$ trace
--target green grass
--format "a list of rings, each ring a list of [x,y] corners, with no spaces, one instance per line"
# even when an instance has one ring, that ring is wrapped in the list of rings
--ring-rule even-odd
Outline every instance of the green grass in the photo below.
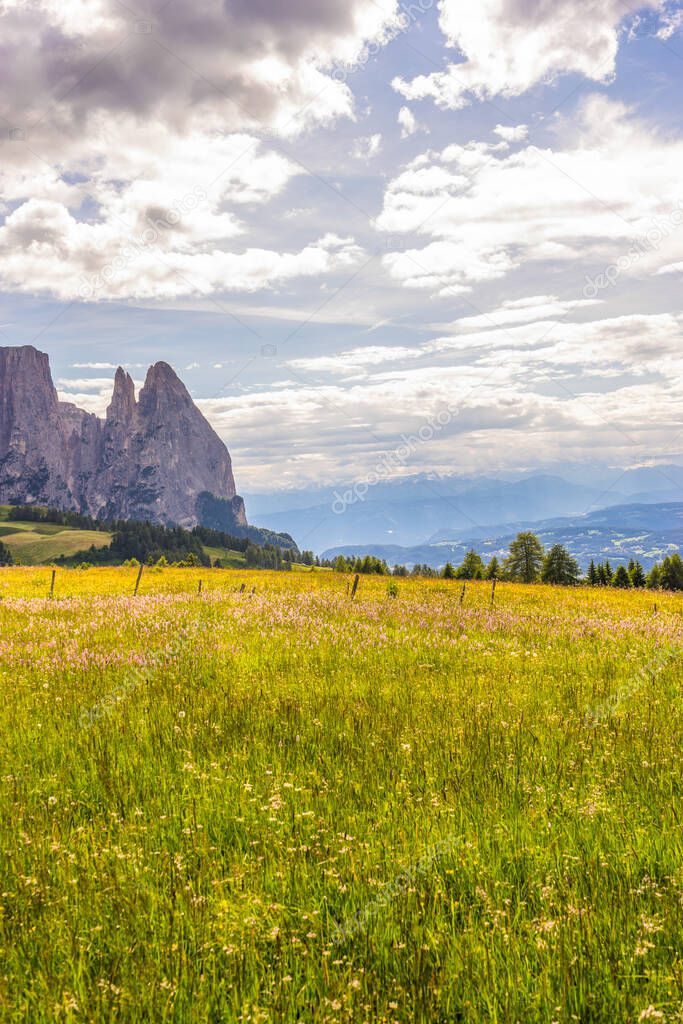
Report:
[[[17,524],[0,528],[0,539],[10,550],[14,559],[24,565],[35,565],[48,564],[61,556],[70,556],[89,549],[94,544],[98,549],[111,543],[112,535],[106,532],[81,530],[58,526],[53,526],[50,530],[50,524]]]
[[[13,506],[0,505],[0,539],[10,550],[14,559],[24,565],[47,565],[61,556],[69,556],[87,551],[93,544],[99,549],[111,543],[112,534],[107,532],[85,530],[68,527],[59,524],[16,521],[12,521]]]
[[[5,688],[0,713],[0,1020],[16,1022],[307,1022],[550,1024],[680,1021],[683,1002],[683,671],[683,597],[642,593],[499,585],[493,610],[487,584],[468,584],[462,608],[459,582],[398,580],[398,598],[388,597],[386,580],[363,577],[354,603],[346,595],[346,578],[335,574],[168,570],[143,573],[139,598],[130,598],[134,570],[58,571],[55,601],[26,599],[47,592],[49,571],[13,569],[0,572],[0,672]]]
[[[212,564],[218,559],[225,568],[239,568],[246,565],[246,561],[244,553],[230,549],[203,545],[205,553],[210,557]]]

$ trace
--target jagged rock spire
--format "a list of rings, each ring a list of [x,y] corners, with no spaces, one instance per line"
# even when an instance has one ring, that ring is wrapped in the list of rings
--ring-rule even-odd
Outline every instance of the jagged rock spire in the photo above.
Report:
[[[126,422],[131,419],[135,406],[135,392],[134,383],[131,377],[120,365],[115,373],[114,387],[111,400],[106,412],[106,419]]]

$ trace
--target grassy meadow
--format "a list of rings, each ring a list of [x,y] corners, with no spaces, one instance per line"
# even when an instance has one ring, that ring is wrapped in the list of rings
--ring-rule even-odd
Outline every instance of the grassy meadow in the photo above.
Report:
[[[25,565],[43,565],[61,556],[71,556],[83,551],[87,551],[93,544],[99,549],[111,543],[112,534],[102,531],[82,530],[50,523],[32,522],[12,519],[12,506],[0,505],[0,541],[8,547],[15,562]]]
[[[591,1022],[683,1021],[682,595],[498,584],[492,608],[490,584],[459,582],[398,579],[398,595],[389,596],[386,578],[362,578],[353,603],[340,574],[177,569],[145,570],[135,598],[135,569],[57,570],[54,599],[49,601],[50,569],[0,569],[0,1021],[20,1022],[455,1022]]]

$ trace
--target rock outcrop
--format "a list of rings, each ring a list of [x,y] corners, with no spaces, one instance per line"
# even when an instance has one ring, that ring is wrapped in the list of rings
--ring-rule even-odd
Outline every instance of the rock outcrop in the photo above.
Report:
[[[226,528],[247,526],[243,502],[236,492],[229,451],[193,402],[187,390],[168,363],[160,362],[150,368],[137,402],[132,378],[121,368],[117,369],[112,397],[104,420],[59,400],[50,373],[48,357],[31,346],[0,349],[0,502],[44,505],[83,512],[99,518],[144,519],[160,523],[190,527],[201,521],[201,510],[211,498],[219,499]]]

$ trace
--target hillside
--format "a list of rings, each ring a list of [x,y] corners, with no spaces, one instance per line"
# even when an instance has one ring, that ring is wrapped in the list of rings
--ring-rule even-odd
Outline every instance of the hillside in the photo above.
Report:
[[[93,546],[99,549],[111,544],[113,535],[109,532],[80,529],[58,524],[18,521],[12,520],[12,513],[16,511],[12,506],[0,506],[0,539],[10,550],[15,562],[30,566],[50,563],[61,557],[70,557]]]
[[[42,565],[58,562],[73,564],[86,561],[104,565],[116,565],[133,558],[143,561],[156,561],[163,556],[168,562],[181,561],[192,555],[197,563],[236,568],[249,564],[253,567],[280,568],[285,550],[294,568],[298,550],[291,538],[248,527],[247,536],[236,537],[208,528],[197,528],[192,531],[130,521],[117,521],[110,524],[103,524],[87,516],[41,507],[21,507],[2,505],[0,509],[0,541],[8,547],[16,565]]]

